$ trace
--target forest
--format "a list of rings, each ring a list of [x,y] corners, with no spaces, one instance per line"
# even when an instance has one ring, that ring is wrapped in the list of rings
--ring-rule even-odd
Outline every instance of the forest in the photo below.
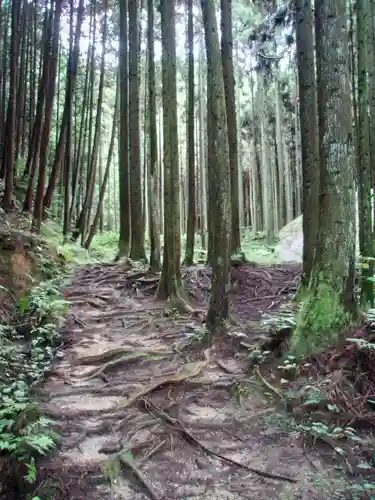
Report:
[[[375,1],[361,0],[0,0],[0,500],[112,500],[375,499],[375,363],[374,248],[375,212],[372,187],[375,181]]]

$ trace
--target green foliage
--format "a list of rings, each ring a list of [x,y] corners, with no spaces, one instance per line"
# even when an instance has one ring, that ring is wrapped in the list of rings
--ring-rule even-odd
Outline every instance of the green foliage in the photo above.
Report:
[[[288,379],[294,379],[296,375],[297,367],[297,365],[295,357],[288,355],[281,365],[278,366],[278,369],[283,372],[283,375]]]
[[[27,471],[25,481],[35,483],[37,471],[35,458],[52,450],[58,436],[51,428],[52,422],[41,415],[37,406],[33,401],[33,386],[43,380],[45,372],[50,368],[57,351],[56,349],[60,341],[58,327],[63,315],[67,311],[68,302],[63,300],[59,292],[60,279],[42,283],[33,289],[29,296],[21,298],[17,303],[15,315],[15,326],[0,326],[0,371],[1,375],[0,406],[0,453],[24,465]]]
[[[93,262],[99,262],[114,260],[118,247],[119,233],[114,231],[107,231],[96,235],[92,243],[90,250],[87,250],[81,246],[79,242],[74,242],[71,240],[63,240],[61,234],[61,229],[56,219],[51,216],[43,223],[41,230],[41,235],[50,247],[55,248],[59,256],[65,261],[68,266],[87,264]]]
[[[242,239],[241,246],[242,244],[242,249],[246,257],[249,261],[254,262],[261,264],[272,264],[277,262],[277,259],[274,253],[274,246],[266,244],[263,234],[254,235],[250,232],[246,231]]]
[[[90,254],[92,258],[97,259],[102,261],[113,260],[118,250],[119,238],[119,233],[115,231],[105,231],[105,232],[97,234],[94,239],[90,250]]]
[[[350,490],[352,494],[352,499],[357,499],[368,498],[368,500],[375,500],[375,482],[363,481],[362,482],[358,484],[354,484],[350,486]]]

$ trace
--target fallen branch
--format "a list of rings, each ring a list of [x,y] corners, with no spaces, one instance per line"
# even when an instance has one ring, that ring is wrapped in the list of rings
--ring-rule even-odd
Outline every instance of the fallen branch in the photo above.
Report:
[[[142,398],[143,405],[148,412],[156,418],[163,420],[168,425],[177,431],[187,441],[199,447],[207,454],[231,465],[234,465],[242,469],[255,474],[261,477],[293,483],[298,482],[294,479],[286,476],[278,475],[259,470],[245,465],[230,458],[222,455],[210,449],[196,438],[192,434],[186,430],[178,419],[172,417],[145,398]]]

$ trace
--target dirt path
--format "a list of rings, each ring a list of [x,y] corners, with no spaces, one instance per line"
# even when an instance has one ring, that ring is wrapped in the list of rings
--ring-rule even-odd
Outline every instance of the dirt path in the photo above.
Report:
[[[63,358],[57,362],[54,372],[39,392],[47,410],[57,421],[62,437],[58,453],[43,464],[41,470],[42,489],[37,493],[44,499],[116,499],[139,500],[148,498],[205,500],[246,499],[328,498],[326,488],[317,488],[314,482],[317,473],[323,477],[325,467],[316,456],[305,457],[298,435],[282,431],[269,420],[275,412],[272,402],[262,395],[261,383],[246,373],[246,360],[234,352],[233,347],[241,342],[254,343],[261,334],[257,321],[262,310],[277,307],[296,279],[298,268],[240,267],[232,272],[232,312],[237,325],[231,329],[232,343],[222,339],[208,352],[195,341],[202,333],[201,317],[180,317],[165,310],[165,305],[153,300],[154,278],[142,278],[142,273],[127,274],[115,265],[84,267],[77,272],[65,294],[73,305],[62,332],[66,342]],[[185,278],[192,302],[204,310],[210,276],[204,267],[186,271]],[[199,443],[211,450],[248,467],[294,479],[296,484],[262,477],[228,461],[210,455]]]

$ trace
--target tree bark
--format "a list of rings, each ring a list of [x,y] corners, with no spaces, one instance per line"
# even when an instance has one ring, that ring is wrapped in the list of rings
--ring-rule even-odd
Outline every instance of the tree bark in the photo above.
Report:
[[[178,138],[177,103],[176,72],[176,42],[175,19],[175,0],[161,0],[160,6],[161,16],[162,46],[162,89],[163,111],[163,148],[164,178],[164,244],[162,272],[156,296],[160,299],[169,299],[174,307],[178,308],[182,312],[188,309],[182,294],[182,289],[180,267],[180,196],[179,173]]]
[[[211,294],[207,318],[207,326],[212,332],[224,327],[229,314],[229,274],[231,229],[230,178],[230,163],[224,82],[219,37],[217,26],[214,0],[201,0],[205,33],[207,61],[207,116],[208,138],[212,141],[208,158],[208,173],[211,189],[210,196],[212,196],[211,207],[213,211],[209,222],[213,225],[212,230],[213,241],[211,261],[212,265],[212,277]]]
[[[187,229],[186,252],[184,261],[186,265],[193,265],[194,256],[195,228],[196,224],[196,205],[195,194],[196,189],[195,182],[195,145],[194,122],[195,99],[194,84],[194,37],[193,14],[193,0],[188,0],[188,63],[188,105],[187,132],[188,184],[188,206]]]
[[[335,342],[344,327],[350,323],[358,312],[354,294],[355,256],[355,185],[354,180],[351,107],[346,0],[315,0],[318,110],[320,167],[320,215],[316,253],[311,275],[308,293],[304,300],[300,326],[295,333],[292,346],[297,355],[310,353]]]
[[[241,240],[239,218],[239,200],[238,177],[238,152],[237,129],[237,123],[235,103],[235,86],[233,62],[233,47],[232,24],[232,0],[221,0],[221,50],[225,97],[228,135],[230,166],[230,184],[231,206],[231,248],[232,254],[245,260],[241,247]]]
[[[316,248],[318,226],[319,220],[319,158],[318,135],[317,95],[314,56],[313,15],[311,0],[296,0],[296,28],[297,56],[299,91],[299,105],[301,136],[301,143],[303,190],[302,201],[303,223],[303,264],[302,287],[308,286]]]
[[[144,221],[142,203],[141,169],[140,152],[140,133],[139,110],[140,101],[139,92],[139,71],[138,48],[138,0],[128,0],[129,24],[129,138],[130,160],[130,203],[131,225],[131,244],[129,257],[133,260],[146,260],[144,244]]]
[[[154,9],[153,0],[148,0],[148,96],[149,138],[149,157],[148,180],[148,198],[149,220],[150,256],[150,267],[151,271],[156,272],[160,271],[160,214],[159,205],[160,203],[158,169],[158,156],[156,112],[156,97],[154,39]]]

